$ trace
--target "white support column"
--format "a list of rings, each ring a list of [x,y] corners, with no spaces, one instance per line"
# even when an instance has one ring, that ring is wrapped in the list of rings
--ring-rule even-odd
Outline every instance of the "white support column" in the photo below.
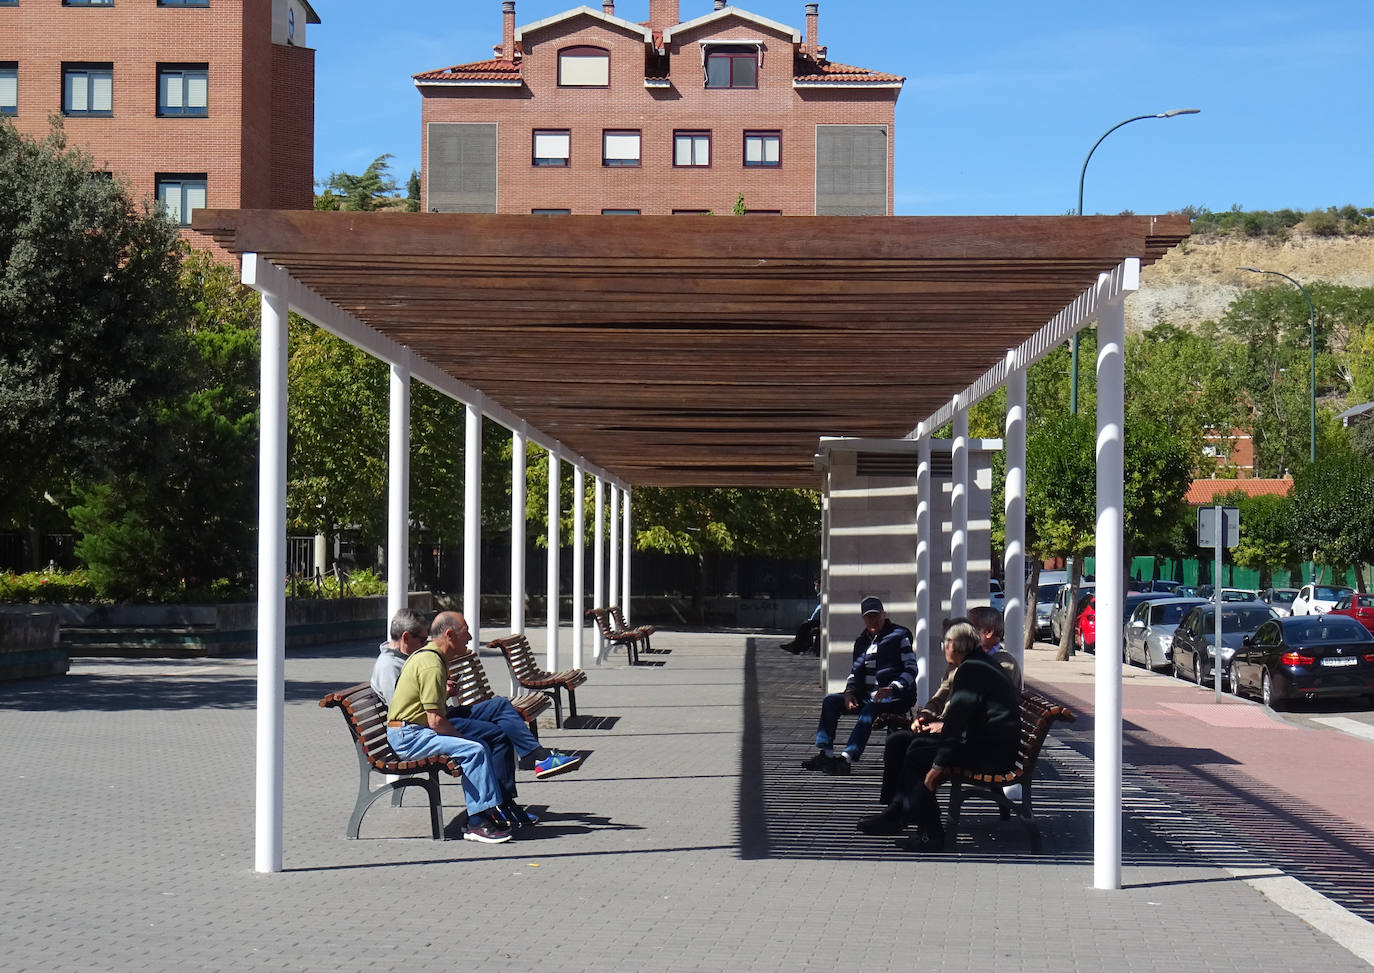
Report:
[[[605,482],[599,475],[594,482],[593,577],[593,608],[605,607],[605,546],[603,536],[603,530],[605,522]],[[595,659],[598,665],[602,662],[607,650],[598,625],[595,630],[595,640],[596,648]]]
[[[923,422],[918,428],[917,502],[916,513],[916,611],[914,635],[918,669],[917,689],[918,705],[925,705],[933,691],[930,684],[931,654],[930,648],[932,624],[930,605],[931,583],[931,437],[926,426]]]
[[[407,353],[403,359],[390,365],[389,394],[388,510],[387,579],[387,625],[397,611],[408,605],[409,575],[409,500],[410,357]]]
[[[481,644],[481,511],[482,411],[480,400],[466,407],[465,464],[464,578],[463,613],[471,633],[471,645],[475,652]]]
[[[279,296],[263,292],[261,303],[259,517],[258,532],[258,622],[255,865],[256,872],[280,872],[283,866],[284,696],[287,437],[287,302]]]
[[[819,685],[823,687],[826,683],[829,662],[830,632],[829,614],[830,610],[831,558],[831,494],[833,474],[827,462],[825,469],[821,494],[821,536],[822,540],[821,561],[821,576],[822,582],[820,628],[818,640]]]
[[[622,515],[623,525],[622,548],[621,552],[622,560],[621,608],[625,626],[632,625],[631,605],[631,564],[632,544],[631,491],[627,488],[623,493]]]
[[[1004,549],[1004,646],[1024,669],[1024,638],[1026,621],[1025,571],[1026,438],[1027,418],[1026,411],[1027,383],[1025,370],[1020,366],[1018,353],[1012,350],[1007,356],[1005,439],[1006,463],[1004,501],[1005,544]]]
[[[951,557],[950,580],[950,616],[962,619],[967,613],[968,467],[968,412],[962,396],[955,396],[953,403],[952,474],[950,551]]]
[[[1124,411],[1124,306],[1122,297],[1106,300],[1098,318],[1096,487],[1097,497],[1096,552],[1097,558],[1096,613],[1094,771],[1094,886],[1100,889],[1120,889],[1122,880],[1122,684],[1123,603]],[[1104,274],[1099,283],[1099,293],[1106,294],[1110,278]]]
[[[618,605],[619,579],[619,504],[620,492],[618,488],[611,484],[609,502],[608,531],[607,592],[606,606]]]
[[[511,489],[512,501],[511,524],[511,584],[510,625],[512,634],[522,634],[525,628],[526,563],[526,502],[527,482],[526,459],[526,435],[522,428],[512,432],[512,472]]]
[[[585,610],[584,585],[585,538],[585,474],[579,465],[573,464],[573,522],[571,542],[572,546],[572,591],[571,636],[572,642],[571,667],[582,668],[583,642],[583,619]]]
[[[559,612],[560,527],[560,461],[555,451],[551,449],[547,452],[548,462],[547,569],[547,620],[546,667],[551,671],[558,671]]]

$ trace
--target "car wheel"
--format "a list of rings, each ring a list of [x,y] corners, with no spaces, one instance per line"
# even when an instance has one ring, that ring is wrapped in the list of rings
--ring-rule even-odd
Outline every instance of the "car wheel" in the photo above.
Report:
[[[1127,646],[1123,640],[1122,661],[1123,667],[1130,666],[1132,663]]]
[[[1200,657],[1196,654],[1192,656],[1193,675],[1196,685],[1203,688],[1205,685],[1202,667],[1200,663]]]
[[[1182,672],[1176,658],[1171,662],[1172,668],[1172,673],[1174,678],[1179,679],[1183,678]]]
[[[1148,641],[1147,641],[1144,646],[1143,652],[1144,658],[1143,664],[1145,669],[1150,670],[1154,669],[1153,661],[1151,655],[1150,647]]]
[[[1276,697],[1274,693],[1272,682],[1269,672],[1266,670],[1262,673],[1261,688],[1261,696],[1264,703],[1267,707],[1276,712],[1282,711],[1284,707],[1283,701]]]

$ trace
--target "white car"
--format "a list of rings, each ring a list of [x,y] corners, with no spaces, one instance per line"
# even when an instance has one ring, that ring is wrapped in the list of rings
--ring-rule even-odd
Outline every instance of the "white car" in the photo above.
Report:
[[[989,580],[989,602],[990,606],[998,611],[1005,611],[1005,595],[1000,582],[998,579],[993,578]]]
[[[1322,614],[1331,610],[1342,597],[1353,592],[1349,587],[1307,584],[1300,589],[1291,606],[1291,615],[1296,616]]]

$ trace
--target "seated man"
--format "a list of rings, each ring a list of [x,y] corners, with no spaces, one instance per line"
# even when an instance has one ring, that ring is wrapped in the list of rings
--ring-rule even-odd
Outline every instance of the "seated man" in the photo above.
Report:
[[[828,694],[823,701],[816,739],[818,754],[802,763],[804,769],[842,775],[850,772],[851,765],[861,758],[871,733],[873,720],[878,713],[907,712],[915,702],[917,667],[911,631],[890,621],[879,598],[867,597],[860,603],[865,629],[854,642],[852,668],[843,693]],[[835,756],[832,747],[841,711],[859,713],[842,755]]]
[[[495,697],[473,705],[449,707],[445,715],[461,736],[481,742],[491,750],[502,781],[503,799],[500,811],[515,824],[535,824],[535,817],[516,804],[515,758],[532,757],[535,761],[535,777],[540,779],[575,770],[583,760],[580,756],[562,753],[543,747],[508,698]],[[408,656],[425,645],[427,631],[431,630],[418,613],[408,607],[397,610],[390,623],[391,642],[381,643],[370,681],[373,689],[384,702],[390,703],[399,676]],[[435,626],[452,625],[462,617],[456,613],[441,613],[434,621]],[[453,658],[460,658],[471,650],[466,649]]]
[[[502,785],[490,749],[479,741],[463,738],[445,716],[448,664],[466,652],[471,633],[460,615],[445,613],[432,625],[430,642],[409,655],[397,680],[388,711],[387,741],[402,760],[415,760],[442,755],[455,758],[461,764],[461,782],[468,810],[468,821],[463,838],[493,844],[510,840],[510,831],[492,814],[502,801]]]
[[[950,695],[938,733],[904,731],[890,735],[885,754],[883,798],[888,805],[882,813],[859,821],[858,830],[871,834],[898,834],[913,820],[918,826],[917,836],[902,845],[911,850],[943,850],[945,835],[935,791],[946,778],[948,767],[959,767],[989,773],[1004,773],[1013,766],[1018,752],[1020,732],[1019,694],[1004,671],[984,653],[978,635],[971,624],[958,622],[945,633],[944,650],[947,663],[954,669]]]
[[[814,581],[816,605],[812,613],[798,628],[794,639],[780,645],[781,650],[798,655],[803,653],[819,655],[820,641],[819,636],[821,607],[821,581],[818,577]]]
[[[1003,613],[989,606],[982,606],[969,609],[968,620],[978,634],[983,648],[991,660],[1004,670],[1019,695],[1023,687],[1023,681],[1021,668],[1013,654],[1007,650],[1003,644],[1004,632],[1004,622]]]

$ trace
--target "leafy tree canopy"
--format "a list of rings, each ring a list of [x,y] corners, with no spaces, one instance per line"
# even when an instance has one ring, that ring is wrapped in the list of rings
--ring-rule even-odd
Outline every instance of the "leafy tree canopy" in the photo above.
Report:
[[[392,154],[386,153],[376,158],[360,175],[343,172],[333,172],[325,182],[327,196],[336,191],[342,197],[337,206],[316,204],[317,209],[334,208],[351,211],[372,211],[378,209],[383,202],[391,199],[399,188],[391,175],[388,160],[393,158]]]

